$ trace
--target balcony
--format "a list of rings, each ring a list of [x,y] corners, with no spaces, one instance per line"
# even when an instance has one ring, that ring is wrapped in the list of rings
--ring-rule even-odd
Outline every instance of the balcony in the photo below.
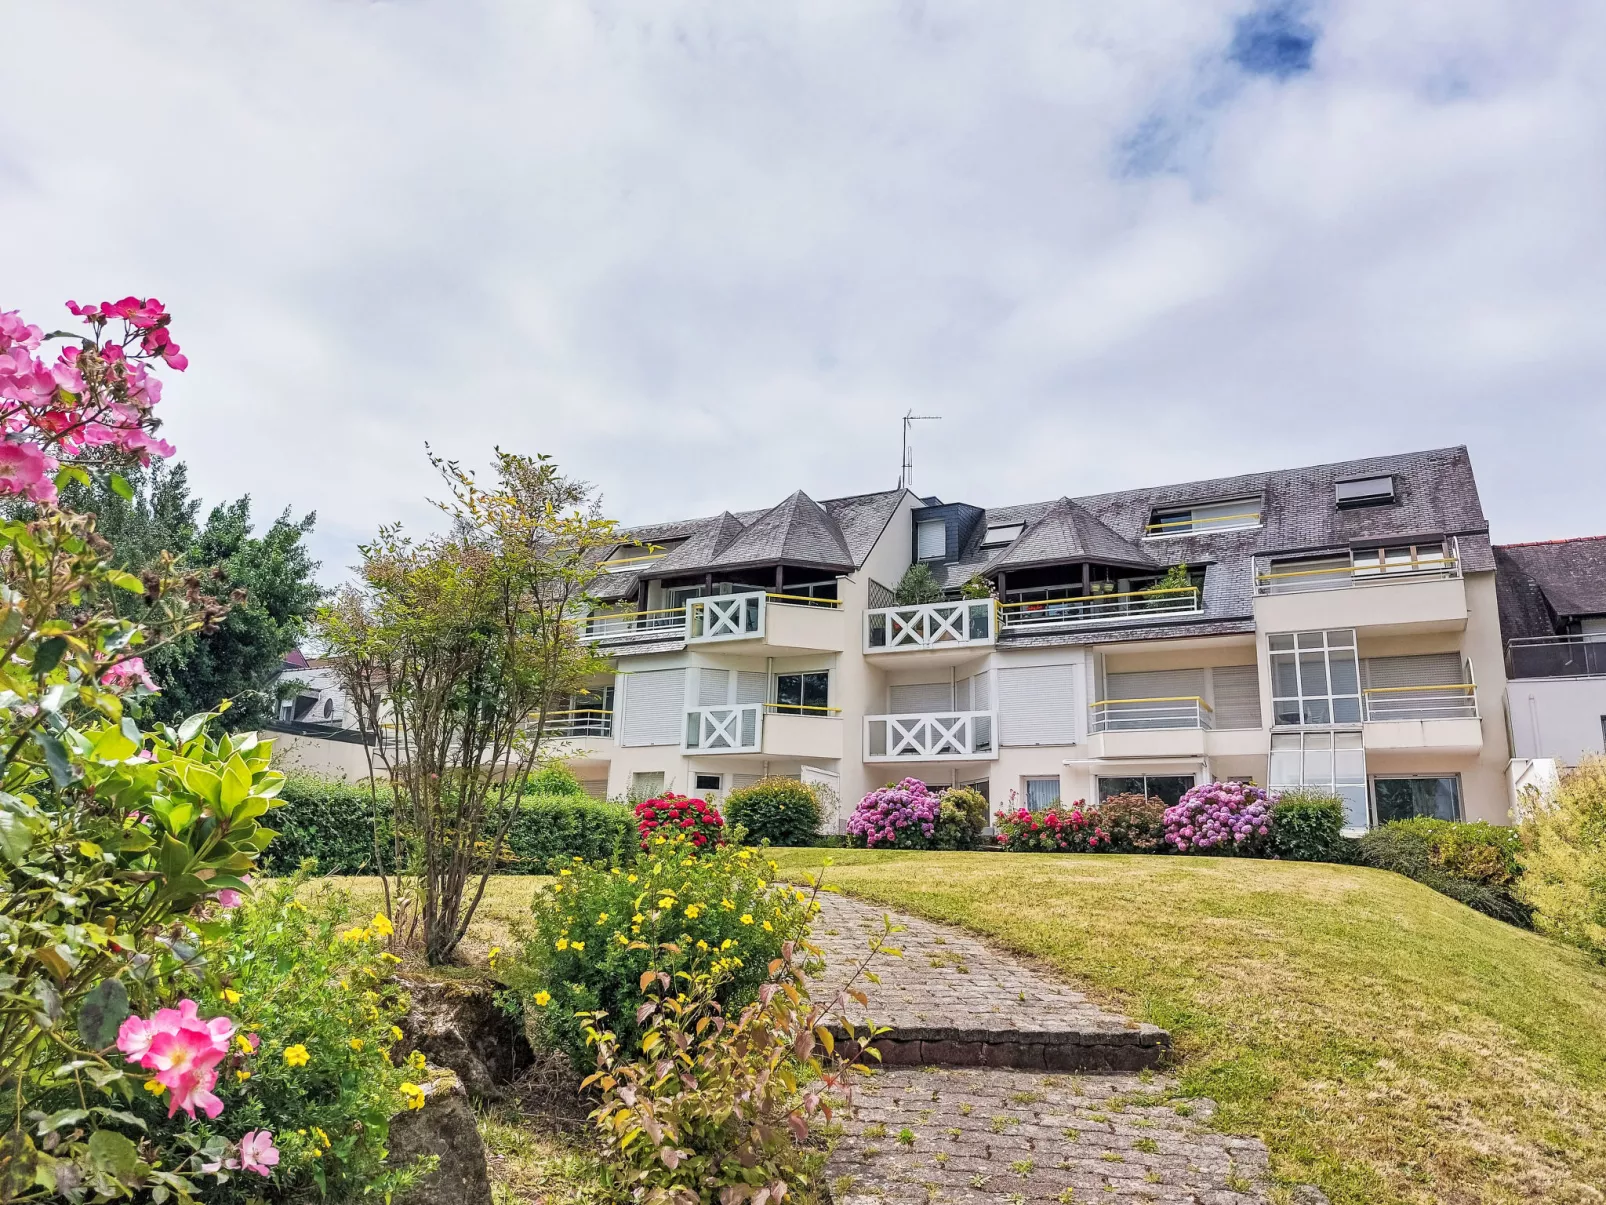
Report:
[[[693,708],[686,711],[682,751],[689,754],[757,753],[762,751],[764,704],[738,704]]]
[[[1469,610],[1459,559],[1452,553],[1399,564],[1359,564],[1340,558],[1302,563],[1256,557],[1254,612],[1258,628],[1272,632],[1348,628],[1366,629],[1374,634],[1412,634],[1465,630]]]
[[[995,605],[993,599],[975,599],[874,609],[866,612],[864,623],[864,651],[867,655],[888,653],[941,652],[963,649],[981,650],[994,644],[996,638]]]
[[[1200,588],[1192,586],[1179,586],[1138,591],[999,603],[1000,623],[1004,634],[1023,634],[1102,624],[1129,624],[1173,620],[1203,613]]]
[[[1363,745],[1368,752],[1406,751],[1477,752],[1484,744],[1475,686],[1470,680],[1464,683],[1367,689],[1363,694]]]
[[[772,757],[833,760],[842,758],[842,722],[838,708],[769,704],[722,705],[687,709],[682,750],[687,755],[760,754]]]
[[[844,650],[843,621],[839,599],[759,592],[693,598],[681,607],[591,615],[580,619],[580,639],[625,652],[631,644],[680,639],[705,647],[738,643],[744,652],[779,655]]]
[[[613,711],[608,709],[577,709],[548,713],[545,734],[561,739],[587,740],[596,739],[611,739],[613,734]]]
[[[600,613],[582,617],[576,621],[579,627],[579,640],[601,644],[622,645],[670,639],[684,639],[686,632],[686,611],[684,607],[651,610]]]
[[[1507,647],[1507,675],[1509,679],[1579,677],[1606,676],[1606,635],[1584,634],[1511,639]]]
[[[921,762],[993,760],[998,757],[996,712],[951,712],[866,716],[864,720],[864,761],[869,762]]]
[[[1213,726],[1213,715],[1209,703],[1197,696],[1104,700],[1091,705],[1089,756],[1102,759],[1198,757],[1206,753],[1206,734]]]

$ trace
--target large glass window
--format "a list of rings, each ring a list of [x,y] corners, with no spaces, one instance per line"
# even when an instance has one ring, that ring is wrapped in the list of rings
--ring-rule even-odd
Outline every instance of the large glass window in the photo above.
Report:
[[[1047,810],[1057,805],[1061,798],[1061,783],[1058,777],[1051,778],[1028,778],[1024,780],[1027,808],[1032,811]]]
[[[1361,830],[1369,826],[1364,753],[1360,731],[1347,732],[1274,733],[1271,738],[1269,786],[1274,791],[1302,788],[1331,793],[1345,801],[1345,828]]]
[[[1098,779],[1099,802],[1119,794],[1137,794],[1158,798],[1168,806],[1175,806],[1186,792],[1196,785],[1194,776],[1190,775],[1102,777]]]
[[[1275,725],[1313,726],[1361,722],[1361,702],[1354,630],[1333,630],[1270,635],[1269,640]]]
[[[1378,824],[1421,817],[1455,821],[1461,819],[1459,775],[1438,777],[1375,778],[1373,782]]]
[[[773,710],[780,714],[809,715],[825,715],[828,704],[829,673],[825,671],[803,673],[781,674],[776,676],[776,704]]]
[[[1148,538],[1170,535],[1183,535],[1211,531],[1229,531],[1255,527],[1261,525],[1261,498],[1256,496],[1206,503],[1158,508],[1151,513],[1151,521],[1146,525],[1145,534]]]
[[[1363,578],[1389,574],[1405,574],[1444,570],[1449,564],[1442,540],[1429,543],[1390,546],[1353,551],[1354,577]]]

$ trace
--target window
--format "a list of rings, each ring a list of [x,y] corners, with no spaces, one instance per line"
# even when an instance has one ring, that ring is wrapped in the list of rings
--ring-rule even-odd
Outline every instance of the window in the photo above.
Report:
[[[1344,801],[1346,829],[1365,829],[1368,823],[1364,749],[1360,731],[1317,733],[1274,733],[1271,738],[1269,786],[1274,791],[1301,788],[1333,793]]]
[[[694,789],[699,793],[720,792],[723,779],[721,774],[697,773],[694,777]]]
[[[322,712],[324,718],[327,719],[332,717],[334,713],[334,700],[331,698],[324,701]]]
[[[1443,541],[1421,544],[1399,545],[1373,549],[1357,550],[1353,553],[1355,578],[1391,574],[1441,571],[1449,566]]]
[[[1260,497],[1241,497],[1223,501],[1157,508],[1153,512],[1145,530],[1146,538],[1214,531],[1240,530],[1260,526],[1262,502]]]
[[[829,673],[824,671],[776,675],[776,702],[773,710],[779,714],[810,715],[825,715],[828,704]]]
[[[1051,778],[1025,778],[1024,783],[1027,808],[1032,811],[1047,810],[1057,805],[1061,798],[1061,783],[1058,777]]]
[[[642,800],[661,796],[665,786],[665,773],[660,772],[636,772],[631,775],[631,799]]]
[[[1437,777],[1374,778],[1373,782],[1378,824],[1421,817],[1455,821],[1460,819],[1460,788],[1459,775]]]
[[[286,700],[281,703],[279,718],[282,721],[290,721],[293,719],[294,707],[293,701]]]
[[[1337,482],[1335,488],[1335,503],[1340,508],[1369,506],[1391,503],[1395,500],[1394,481],[1393,476],[1378,476]]]
[[[1361,719],[1360,687],[1353,629],[1270,635],[1269,640],[1273,699],[1274,725],[1318,725],[1359,723]]]
[[[1024,529],[1024,523],[1012,524],[989,524],[985,530],[981,546],[985,548],[1008,545],[1018,538]]]
[[[917,525],[917,559],[923,561],[944,559],[946,555],[946,524],[943,519],[921,521]]]
[[[1137,794],[1158,798],[1168,806],[1175,806],[1186,792],[1196,785],[1194,776],[1190,775],[1162,776],[1101,777],[1098,780],[1099,801],[1103,801],[1115,795],[1126,794]]]

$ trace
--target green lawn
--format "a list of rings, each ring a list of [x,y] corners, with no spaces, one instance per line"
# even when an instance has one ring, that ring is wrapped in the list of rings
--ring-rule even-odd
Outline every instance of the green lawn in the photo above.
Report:
[[[1051,965],[1103,1002],[1172,1031],[1181,1058],[1185,1090],[1220,1101],[1219,1126],[1265,1139],[1279,1178],[1323,1186],[1334,1202],[1601,1202],[1606,1184],[1606,971],[1573,950],[1485,917],[1398,876],[1365,869],[1310,864],[1148,856],[956,854],[791,850],[774,855],[793,876],[833,858],[828,880],[854,895],[958,925]]]

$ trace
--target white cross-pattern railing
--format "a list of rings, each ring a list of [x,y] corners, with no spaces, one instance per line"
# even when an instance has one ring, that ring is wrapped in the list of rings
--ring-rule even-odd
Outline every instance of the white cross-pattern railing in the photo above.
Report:
[[[686,710],[683,751],[708,754],[754,752],[761,748],[764,704],[737,704],[693,708]]]
[[[872,652],[992,644],[995,640],[995,602],[990,598],[872,609],[865,613],[865,651]]]
[[[996,712],[946,711],[932,713],[865,716],[865,761],[870,762],[897,762],[994,759],[998,756]]]
[[[764,635],[766,599],[764,592],[746,593],[693,599],[687,605],[687,622],[688,642],[701,642],[751,638]]]

